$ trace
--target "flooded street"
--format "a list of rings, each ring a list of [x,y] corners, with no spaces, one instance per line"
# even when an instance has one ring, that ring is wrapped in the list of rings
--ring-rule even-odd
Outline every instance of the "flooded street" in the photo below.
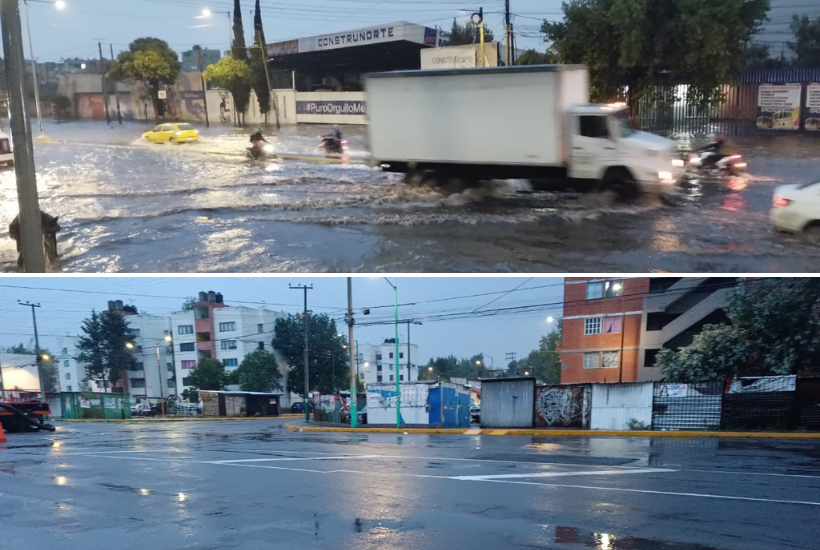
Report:
[[[248,138],[227,128],[202,129],[202,143],[192,146],[150,145],[138,139],[151,126],[90,123],[49,124],[46,132],[54,142],[35,145],[41,206],[47,213],[60,216],[61,272],[497,272],[820,272],[820,248],[774,231],[767,220],[773,192],[778,184],[806,182],[820,174],[820,140],[792,136],[732,142],[749,160],[749,177],[725,185],[714,183],[689,187],[673,206],[654,201],[636,205],[601,206],[594,197],[568,192],[536,192],[525,182],[489,182],[480,188],[439,190],[409,187],[396,175],[382,173],[359,163],[366,158],[365,130],[344,128],[350,147],[351,165],[290,160],[264,165],[248,163],[242,155]],[[15,270],[16,252],[6,228],[18,211],[14,172],[0,172],[0,271]],[[279,155],[317,156],[316,146],[325,127],[284,128],[275,141]]]

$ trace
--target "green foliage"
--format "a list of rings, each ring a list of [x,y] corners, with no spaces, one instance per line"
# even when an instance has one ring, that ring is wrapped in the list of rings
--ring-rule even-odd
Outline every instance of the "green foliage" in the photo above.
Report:
[[[229,90],[233,96],[238,113],[245,113],[248,109],[252,77],[251,69],[246,60],[229,57],[225,57],[215,64],[209,65],[203,74],[203,78],[208,82],[212,82],[215,86]]]
[[[474,380],[482,378],[487,378],[491,376],[491,371],[487,366],[484,358],[480,353],[468,359],[465,358],[459,359],[452,355],[445,357],[439,357],[432,360],[428,363],[427,367],[423,368],[420,373],[420,379],[427,380],[441,380],[448,381],[451,377],[460,378],[465,378]],[[433,371],[428,369],[433,366]]]
[[[554,52],[540,53],[533,49],[530,49],[523,52],[516,60],[516,65],[531,65],[550,64],[557,63]]]
[[[245,357],[237,369],[231,374],[233,382],[239,384],[242,391],[269,392],[276,390],[282,390],[282,374],[273,354],[264,350],[257,350]]]
[[[190,386],[197,390],[223,390],[230,380],[225,368],[221,361],[214,359],[201,359],[193,370],[189,373],[188,377]]]
[[[820,372],[820,279],[808,278],[779,278],[753,281],[739,288],[726,309],[730,324],[708,325],[694,339],[691,345],[678,351],[666,349],[659,352],[656,361],[667,380],[682,381],[710,380],[748,376],[785,375],[791,374],[810,375]]]
[[[132,342],[134,337],[124,317],[118,313],[106,311],[99,315],[93,309],[91,317],[83,321],[82,332],[78,342],[78,361],[86,365],[86,376],[85,381],[92,380],[106,379],[114,385],[123,378],[124,370],[135,370],[137,361],[132,351],[127,348],[126,344]]]
[[[199,393],[197,390],[188,388],[190,389],[185,389],[182,393],[183,400],[188,400],[189,403],[199,403]]]
[[[163,40],[148,37],[138,39],[131,43],[128,51],[120,53],[109,72],[109,77],[119,81],[140,81],[145,83],[149,91],[157,116],[162,117],[165,113],[165,103],[158,98],[158,94],[163,85],[174,85],[181,71],[181,65],[178,59],[178,54]]]
[[[459,24],[455,18],[454,18],[450,33],[450,37],[446,45],[451,46],[475,44],[480,43],[479,28],[471,22],[467,22],[463,25]],[[494,42],[494,35],[485,25],[484,32],[484,37],[485,43]]]
[[[788,46],[795,56],[794,65],[801,67],[816,67],[820,66],[820,17],[812,21],[807,15],[794,15],[792,20],[791,27],[794,37],[794,42],[789,42]]]
[[[336,322],[325,314],[317,315],[310,314],[308,323],[309,335],[308,345],[309,357],[309,387],[311,391],[318,391],[326,395],[334,390],[350,389],[349,371],[349,351],[342,346],[347,345],[346,339],[339,337]],[[304,321],[301,315],[290,315],[285,318],[277,318],[275,327],[274,348],[280,351],[289,367],[287,390],[299,394],[304,393]]]
[[[552,332],[540,339],[538,349],[531,351],[527,357],[512,363],[508,367],[508,376],[523,376],[528,372],[529,376],[533,376],[540,382],[551,384],[560,384],[561,360],[560,355],[562,335],[562,320],[558,319]]]
[[[632,418],[627,423],[629,430],[637,431],[641,431],[650,430],[651,428],[650,426],[636,419]]]
[[[198,300],[194,297],[191,296],[186,298],[181,307],[182,312],[183,311],[189,311],[193,310],[194,303]]]
[[[265,65],[266,61],[266,44],[261,13],[260,0],[256,0],[254,23],[254,47],[251,52],[251,57],[250,66],[252,74],[252,86],[256,93],[260,110],[265,116],[271,109],[271,97],[270,86]]]
[[[62,95],[55,95],[52,99],[52,108],[55,119],[60,120],[67,120],[71,118],[71,109],[72,105],[71,100],[69,97]]]
[[[743,72],[745,60],[745,45],[767,16],[769,0],[572,0],[563,4],[564,20],[560,22],[543,21],[542,28],[546,40],[552,43],[550,49],[561,63],[584,63],[590,71],[592,100],[607,101],[626,97],[634,123],[638,120],[638,103],[653,87],[688,82],[687,102],[702,106],[721,99],[721,86],[734,80]]]
[[[233,31],[234,37],[231,50],[231,57],[237,62],[244,64],[247,70],[246,76],[234,80],[232,86],[223,86],[231,91],[238,117],[237,121],[240,126],[244,124],[244,116],[250,104],[250,95],[252,87],[252,82],[250,68],[248,65],[248,54],[244,32],[241,7],[239,0],[234,0],[233,23]]]

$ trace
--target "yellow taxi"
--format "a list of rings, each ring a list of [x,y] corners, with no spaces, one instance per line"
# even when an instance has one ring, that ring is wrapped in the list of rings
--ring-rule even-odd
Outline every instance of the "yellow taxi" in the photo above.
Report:
[[[194,128],[191,124],[185,123],[165,123],[157,126],[152,130],[143,134],[143,138],[153,143],[157,143],[162,144],[172,142],[177,144],[198,142],[199,138],[199,131]]]

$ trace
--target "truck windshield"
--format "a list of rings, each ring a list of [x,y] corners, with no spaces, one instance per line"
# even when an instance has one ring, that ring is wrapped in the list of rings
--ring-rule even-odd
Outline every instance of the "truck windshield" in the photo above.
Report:
[[[624,138],[628,137],[634,134],[635,130],[632,128],[627,110],[623,110],[616,114],[616,118],[620,127],[621,137]]]

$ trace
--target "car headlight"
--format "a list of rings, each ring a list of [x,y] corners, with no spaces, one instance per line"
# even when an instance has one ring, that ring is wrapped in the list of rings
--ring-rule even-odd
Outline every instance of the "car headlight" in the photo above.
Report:
[[[657,173],[660,180],[664,181],[673,179],[673,174],[670,172],[662,171]]]
[[[182,136],[182,132],[181,131],[177,131],[176,134],[176,136]]]
[[[680,159],[673,159],[672,162],[672,166],[675,167],[684,167],[685,163],[684,160]]]

